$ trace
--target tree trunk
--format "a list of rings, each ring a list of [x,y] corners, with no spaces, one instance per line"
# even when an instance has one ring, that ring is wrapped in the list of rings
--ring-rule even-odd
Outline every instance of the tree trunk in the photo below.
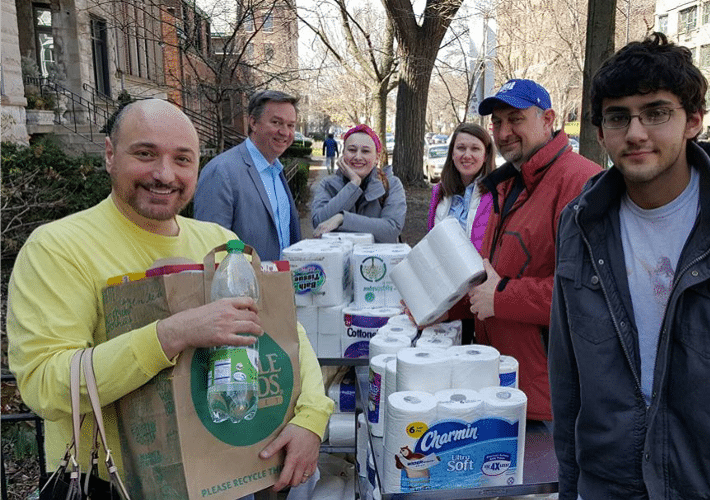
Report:
[[[398,86],[396,124],[396,139],[392,162],[394,166],[395,175],[399,177],[405,185],[415,185],[423,182],[423,140],[425,131],[426,111],[432,66],[419,55],[413,54],[405,58]]]
[[[597,140],[597,129],[591,122],[591,85],[593,75],[605,60],[613,54],[614,50],[615,21],[616,9],[616,0],[589,0],[588,7],[587,30],[583,76],[583,95],[580,140],[580,153],[584,156],[604,167],[606,166],[606,153]]]
[[[386,130],[387,108],[387,97],[389,93],[389,78],[385,81],[381,82],[374,96],[373,97],[375,117],[375,130],[379,137],[383,148],[382,159],[384,166],[390,162],[386,148]]]

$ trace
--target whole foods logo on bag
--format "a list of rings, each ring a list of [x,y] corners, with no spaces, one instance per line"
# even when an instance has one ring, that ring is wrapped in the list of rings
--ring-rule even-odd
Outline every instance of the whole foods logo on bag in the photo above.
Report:
[[[228,420],[217,424],[212,421],[207,403],[207,382],[209,362],[209,349],[196,349],[192,359],[190,379],[192,402],[198,417],[207,430],[220,441],[235,446],[247,446],[257,443],[271,434],[283,421],[288,410],[292,395],[294,379],[293,368],[288,354],[265,332],[259,339],[259,354],[261,369],[259,375],[259,404],[255,417],[251,420],[243,420],[236,425]]]
[[[309,263],[293,271],[293,284],[295,293],[301,295],[306,293],[319,291],[324,284],[326,279],[326,273],[320,265],[313,263]]]
[[[382,280],[386,274],[387,268],[386,264],[381,258],[374,256],[370,256],[363,260],[360,265],[360,272],[362,277],[366,280],[372,282],[376,282]]]

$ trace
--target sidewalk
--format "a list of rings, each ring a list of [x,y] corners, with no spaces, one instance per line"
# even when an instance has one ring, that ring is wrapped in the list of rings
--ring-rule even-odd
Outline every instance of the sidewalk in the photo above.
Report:
[[[325,156],[313,155],[311,158],[309,172],[308,185],[311,191],[311,196],[307,203],[307,210],[305,210],[300,220],[302,240],[312,238],[313,229],[310,211],[311,202],[316,188],[323,178],[327,177],[327,169],[325,165]]]

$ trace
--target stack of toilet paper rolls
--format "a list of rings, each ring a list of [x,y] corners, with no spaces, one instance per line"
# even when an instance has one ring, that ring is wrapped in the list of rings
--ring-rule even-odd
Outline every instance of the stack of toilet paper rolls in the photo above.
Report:
[[[353,289],[355,307],[363,308],[368,307],[399,307],[402,296],[391,280],[391,273],[395,266],[405,259],[412,248],[406,244],[374,244],[368,245],[358,244],[353,247],[352,255]]]
[[[328,240],[316,239],[305,239],[284,249],[282,253],[282,258],[290,263],[293,278],[296,306],[317,306],[321,307],[334,306],[349,301],[352,293],[351,259],[353,246],[350,241],[332,239]]]
[[[465,345],[443,349],[405,348],[396,352],[396,359],[378,360],[378,371],[384,363],[384,417],[382,434],[384,438],[383,485],[385,492],[408,492],[428,489],[472,488],[522,484],[527,400],[525,394],[514,387],[500,387],[501,375],[514,373],[514,358],[506,359],[507,368],[501,369],[499,352],[488,345]]]
[[[454,346],[461,345],[462,337],[462,324],[461,320],[455,320],[457,321],[444,322],[429,326],[423,329],[419,338],[434,338],[438,337],[449,338]]]
[[[350,241],[353,245],[358,244],[374,244],[374,236],[370,233],[362,233],[340,232],[328,232],[330,233],[325,233],[320,237],[325,240],[332,239],[341,240],[345,240]]]
[[[428,324],[433,322],[448,310],[466,294],[470,287],[484,280],[486,276],[481,257],[476,250],[456,219],[449,217],[435,226],[409,253],[391,272],[391,278],[413,316],[417,324]]]

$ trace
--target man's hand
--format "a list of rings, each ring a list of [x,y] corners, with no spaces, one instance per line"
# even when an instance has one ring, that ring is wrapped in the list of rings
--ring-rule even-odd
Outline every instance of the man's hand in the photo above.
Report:
[[[252,298],[229,298],[219,300],[200,307],[186,310],[175,314],[158,322],[156,327],[159,340],[167,358],[171,359],[188,347],[209,347],[225,345],[240,346],[253,345],[256,341],[255,336],[261,336],[263,332],[256,305]]]
[[[321,441],[319,437],[311,431],[293,424],[288,423],[274,440],[261,451],[260,455],[261,459],[267,459],[283,448],[286,454],[284,466],[278,480],[273,487],[273,491],[278,491],[287,486],[295,487],[307,481],[316,472]]]
[[[470,310],[481,321],[494,316],[494,298],[497,286],[501,278],[490,263],[488,259],[483,259],[484,268],[487,274],[487,279],[479,285],[472,287],[468,292],[471,304]]]
[[[319,224],[315,229],[313,233],[313,238],[320,238],[324,234],[335,230],[343,224],[344,216],[341,212],[335,215]]]
[[[337,161],[338,170],[344,177],[348,179],[357,186],[360,186],[362,180],[359,176],[344,160],[341,155]]]

